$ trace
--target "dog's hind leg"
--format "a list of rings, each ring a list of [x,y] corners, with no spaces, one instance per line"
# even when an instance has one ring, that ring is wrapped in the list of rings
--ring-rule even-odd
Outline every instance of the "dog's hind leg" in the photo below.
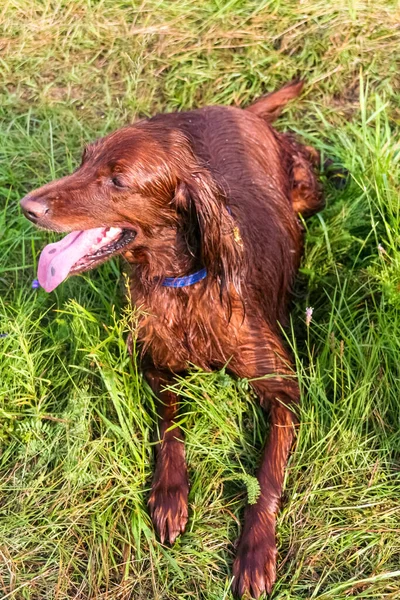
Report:
[[[291,198],[294,210],[306,218],[311,216],[323,209],[324,203],[322,193],[322,189],[317,177],[316,171],[319,167],[320,161],[320,156],[318,151],[310,146],[304,146],[285,135],[286,143],[290,143],[291,153]]]
[[[159,535],[161,542],[168,541],[171,545],[180,533],[184,532],[188,517],[188,488],[189,490],[184,444],[182,431],[175,423],[178,410],[178,402],[177,395],[173,392],[163,388],[172,382],[172,377],[167,373],[152,368],[144,372],[146,380],[156,396],[158,415],[159,419],[155,449],[155,469],[150,496],[148,502],[153,523]]]

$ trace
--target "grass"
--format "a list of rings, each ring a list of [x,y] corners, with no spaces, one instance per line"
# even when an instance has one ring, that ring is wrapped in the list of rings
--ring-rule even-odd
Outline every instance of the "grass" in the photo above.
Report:
[[[157,542],[145,507],[152,468],[153,401],[124,343],[130,327],[123,301],[123,266],[112,261],[89,275],[70,279],[50,295],[31,289],[39,252],[50,236],[31,227],[19,212],[18,199],[28,191],[76,167],[84,143],[138,117],[212,103],[243,104],[299,74],[309,82],[301,99],[287,110],[277,127],[292,130],[350,171],[348,185],[340,191],[324,180],[327,208],[307,223],[306,250],[299,278],[291,327],[285,333],[295,355],[302,391],[302,424],[287,475],[283,508],[279,520],[279,566],[273,600],[395,599],[400,597],[400,401],[400,330],[399,77],[398,73],[399,13],[395,2],[292,0],[206,0],[199,2],[104,0],[4,0],[1,7],[0,212],[0,382],[0,596],[4,599],[229,600],[230,569],[247,491],[254,494],[254,475],[268,423],[250,395],[247,381],[233,382],[224,372],[205,374],[195,369],[179,385],[191,483],[189,528],[172,549]],[[315,307],[310,327],[305,326],[305,307]]]

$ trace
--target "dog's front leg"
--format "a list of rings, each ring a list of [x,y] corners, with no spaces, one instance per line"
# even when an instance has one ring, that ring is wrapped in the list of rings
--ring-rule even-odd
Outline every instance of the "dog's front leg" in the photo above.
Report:
[[[260,485],[260,494],[256,503],[246,507],[244,524],[238,546],[236,559],[233,566],[234,581],[233,588],[235,595],[240,598],[258,598],[265,593],[270,593],[276,578],[276,557],[277,553],[275,536],[276,518],[282,491],[286,466],[291,448],[295,439],[295,430],[297,423],[296,411],[299,400],[299,389],[297,381],[290,367],[290,359],[278,338],[267,332],[265,336],[265,346],[253,344],[251,339],[244,345],[240,357],[242,363],[236,366],[236,374],[253,378],[252,385],[263,408],[268,409],[270,420],[270,429],[257,477]]]
[[[144,374],[146,379],[156,396],[157,408],[159,421],[156,433],[155,458],[155,469],[150,496],[148,502],[153,523],[159,535],[161,542],[168,541],[171,545],[180,533],[184,532],[188,517],[188,481],[183,434],[179,427],[175,424],[178,410],[178,399],[175,393],[164,388],[172,382],[171,374],[154,369],[147,369]]]

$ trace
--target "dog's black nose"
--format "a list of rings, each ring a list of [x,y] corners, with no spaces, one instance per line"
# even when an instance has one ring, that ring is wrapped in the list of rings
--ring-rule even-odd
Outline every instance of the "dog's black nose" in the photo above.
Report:
[[[35,198],[28,195],[21,200],[20,204],[24,214],[27,218],[33,222],[37,222],[39,220],[47,214],[49,210],[46,200],[43,198]]]

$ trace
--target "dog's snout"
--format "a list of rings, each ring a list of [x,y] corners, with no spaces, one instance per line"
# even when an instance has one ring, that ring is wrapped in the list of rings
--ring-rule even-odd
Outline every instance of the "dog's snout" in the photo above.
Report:
[[[47,202],[45,198],[36,198],[29,196],[27,196],[21,200],[21,207],[25,216],[30,220],[35,223],[45,216],[49,211],[49,207]]]

